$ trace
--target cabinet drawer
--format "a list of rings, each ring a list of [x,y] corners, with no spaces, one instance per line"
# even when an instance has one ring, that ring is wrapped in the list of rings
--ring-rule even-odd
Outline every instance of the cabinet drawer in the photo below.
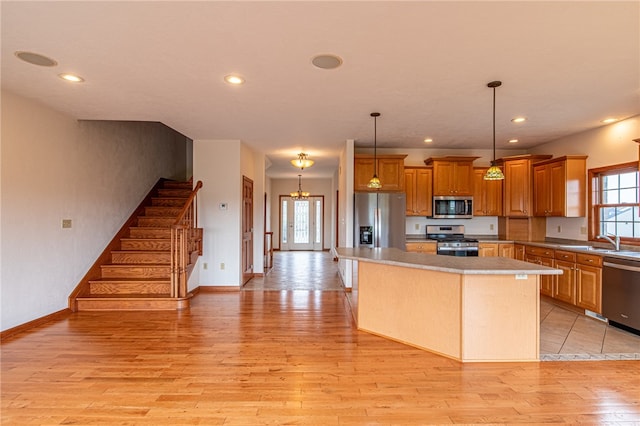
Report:
[[[554,250],[549,248],[534,246],[526,246],[525,251],[526,254],[535,256],[554,257]]]
[[[565,251],[561,250],[556,250],[555,253],[555,259],[560,260],[571,262],[575,262],[576,260],[576,253],[574,252]]]
[[[602,266],[602,262],[603,260],[601,256],[588,254],[578,253],[576,255],[576,262],[580,264],[593,266],[600,267]]]

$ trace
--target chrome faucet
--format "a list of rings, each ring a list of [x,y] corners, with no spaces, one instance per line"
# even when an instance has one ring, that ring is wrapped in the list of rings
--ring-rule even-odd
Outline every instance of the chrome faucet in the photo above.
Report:
[[[615,240],[614,240],[610,237],[606,235],[599,235],[595,238],[601,238],[606,240],[615,246],[615,251],[619,251],[620,249],[620,236],[609,234],[615,238]]]

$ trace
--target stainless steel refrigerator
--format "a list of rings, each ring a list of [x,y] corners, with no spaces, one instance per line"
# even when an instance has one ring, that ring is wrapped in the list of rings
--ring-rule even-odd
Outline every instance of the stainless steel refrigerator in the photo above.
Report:
[[[354,247],[393,247],[405,250],[406,230],[405,218],[406,206],[406,198],[404,193],[354,193]]]

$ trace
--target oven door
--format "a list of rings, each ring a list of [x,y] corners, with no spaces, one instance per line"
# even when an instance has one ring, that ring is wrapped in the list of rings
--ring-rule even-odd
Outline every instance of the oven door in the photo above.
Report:
[[[468,257],[466,256],[477,257],[478,255],[478,247],[448,247],[437,247],[437,254],[442,255],[462,257]]]

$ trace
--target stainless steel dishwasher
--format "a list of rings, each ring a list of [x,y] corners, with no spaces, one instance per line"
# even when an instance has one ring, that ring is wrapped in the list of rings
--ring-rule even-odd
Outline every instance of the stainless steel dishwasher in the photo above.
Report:
[[[621,325],[623,329],[630,328],[634,330],[628,330],[640,335],[640,260],[630,260],[613,257],[604,257],[603,262],[602,287],[602,306],[603,314],[613,326]]]

